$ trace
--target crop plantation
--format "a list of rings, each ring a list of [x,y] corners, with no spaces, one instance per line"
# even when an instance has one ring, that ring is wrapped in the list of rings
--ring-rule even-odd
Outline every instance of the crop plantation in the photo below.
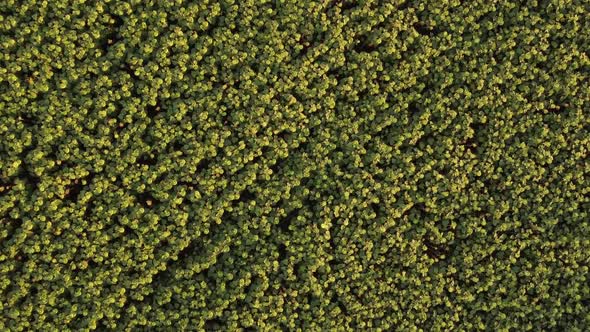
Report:
[[[590,331],[590,1],[584,0],[79,0],[0,0],[0,331]]]

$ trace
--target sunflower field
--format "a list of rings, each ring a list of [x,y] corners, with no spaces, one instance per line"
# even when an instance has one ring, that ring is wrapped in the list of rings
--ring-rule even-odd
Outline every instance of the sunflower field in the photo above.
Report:
[[[584,0],[15,0],[0,0],[0,331],[589,331],[590,321],[590,1]]]

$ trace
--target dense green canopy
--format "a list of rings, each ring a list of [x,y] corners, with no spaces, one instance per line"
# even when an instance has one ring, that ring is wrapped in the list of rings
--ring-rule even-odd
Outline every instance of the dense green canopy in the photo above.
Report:
[[[590,3],[586,0],[471,1],[453,0],[127,0],[0,0],[0,331],[104,330],[417,331],[589,331],[590,317]]]

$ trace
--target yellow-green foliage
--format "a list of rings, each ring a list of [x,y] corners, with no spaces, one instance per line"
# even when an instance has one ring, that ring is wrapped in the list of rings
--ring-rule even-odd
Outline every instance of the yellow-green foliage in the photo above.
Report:
[[[167,330],[276,331],[588,331],[590,327],[590,183],[590,3],[586,0],[491,1],[421,0],[0,0],[0,331]]]

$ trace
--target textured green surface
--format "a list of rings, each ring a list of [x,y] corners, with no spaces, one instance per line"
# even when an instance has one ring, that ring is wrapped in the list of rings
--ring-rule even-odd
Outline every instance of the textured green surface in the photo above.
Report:
[[[394,1],[225,0],[165,1],[0,0],[0,331],[108,330],[413,331],[588,331],[590,327],[590,177],[590,1]]]

